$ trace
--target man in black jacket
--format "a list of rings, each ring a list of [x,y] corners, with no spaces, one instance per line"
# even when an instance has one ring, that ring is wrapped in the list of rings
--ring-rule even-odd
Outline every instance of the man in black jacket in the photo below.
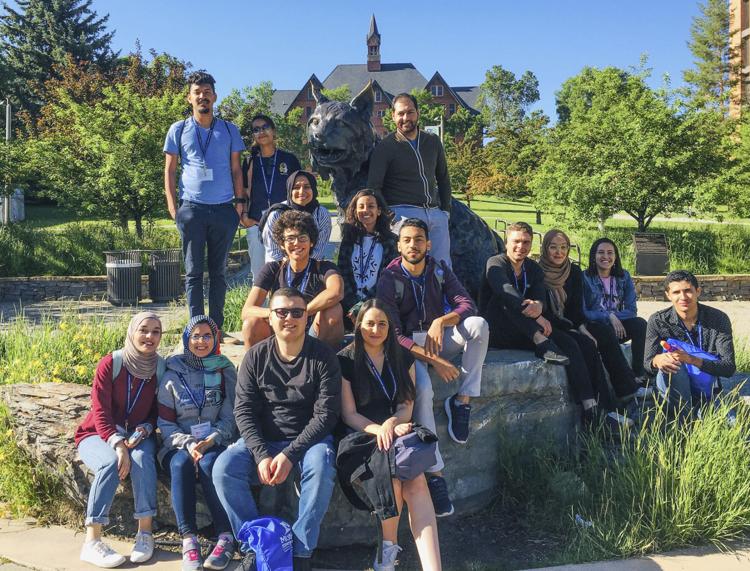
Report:
[[[269,319],[274,335],[252,347],[246,354],[240,367],[236,392],[235,416],[241,439],[221,454],[214,465],[213,476],[217,494],[230,519],[235,536],[244,522],[257,518],[258,512],[250,490],[251,485],[279,485],[286,480],[295,465],[301,472],[299,515],[293,526],[295,571],[310,568],[310,558],[317,544],[320,527],[333,491],[335,478],[335,456],[332,433],[340,414],[341,373],[335,353],[324,343],[305,334],[307,313],[304,298],[298,290],[291,288],[280,288],[273,294],[269,303],[270,313]]]
[[[667,398],[670,408],[684,413],[710,399],[721,390],[719,377],[731,377],[736,370],[731,323],[727,315],[718,309],[698,303],[701,289],[695,276],[688,271],[679,270],[669,273],[665,279],[665,293],[672,305],[653,314],[648,321],[645,346],[644,366],[647,372],[657,375],[657,386],[661,394]],[[691,345],[697,350],[710,354],[713,358],[697,356],[678,347],[663,347],[661,343],[671,339]]]
[[[432,246],[430,253],[438,262],[442,260],[451,268],[449,224],[451,201],[451,188],[444,148],[438,136],[418,130],[419,112],[415,96],[402,92],[394,98],[392,116],[397,130],[387,136],[374,148],[369,163],[368,188],[380,191],[388,205],[395,212],[394,233],[398,232],[401,222],[409,218],[419,218],[427,224]]]

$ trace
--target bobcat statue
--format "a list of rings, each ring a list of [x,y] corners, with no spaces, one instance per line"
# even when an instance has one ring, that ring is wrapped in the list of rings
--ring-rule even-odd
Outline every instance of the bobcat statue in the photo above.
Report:
[[[345,209],[353,195],[359,190],[366,187],[370,153],[378,142],[370,120],[374,102],[373,88],[369,84],[349,103],[328,100],[313,86],[313,93],[317,104],[308,121],[307,133],[313,168],[324,180],[333,179],[332,187],[339,209]],[[472,296],[476,299],[487,259],[502,251],[502,242],[483,220],[461,202],[453,199],[449,226],[453,270]]]

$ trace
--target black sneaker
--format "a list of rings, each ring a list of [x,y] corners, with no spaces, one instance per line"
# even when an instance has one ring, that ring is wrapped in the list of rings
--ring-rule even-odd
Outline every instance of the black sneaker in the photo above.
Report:
[[[433,504],[436,517],[446,517],[454,514],[454,507],[449,496],[446,482],[442,476],[433,475],[427,478],[427,482]]]
[[[567,366],[569,363],[569,358],[549,339],[535,346],[535,355],[539,358],[549,363],[558,365]]]
[[[240,565],[240,569],[243,571],[256,571],[256,555],[254,551],[249,551],[248,553],[244,554],[241,560]]]
[[[311,558],[307,557],[303,558],[304,557],[293,557],[293,571],[312,571]]]
[[[455,395],[446,399],[444,403],[445,410],[448,418],[448,423],[447,427],[449,435],[456,443],[463,444],[467,442],[469,434],[469,424],[471,409],[470,405],[458,402]]]

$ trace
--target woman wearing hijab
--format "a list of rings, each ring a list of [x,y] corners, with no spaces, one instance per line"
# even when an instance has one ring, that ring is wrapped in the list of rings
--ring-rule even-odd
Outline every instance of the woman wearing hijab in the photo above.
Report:
[[[260,228],[266,253],[265,262],[281,261],[286,254],[273,238],[273,228],[279,216],[286,210],[291,210],[307,212],[312,216],[318,230],[318,240],[310,256],[318,260],[324,260],[326,248],[329,242],[331,231],[331,219],[327,209],[320,205],[317,199],[317,185],[315,176],[309,172],[302,170],[292,173],[287,180],[287,200],[272,206],[263,217],[260,223]]]
[[[186,326],[182,335],[184,353],[170,357],[167,362],[167,369],[158,391],[158,425],[164,442],[158,453],[158,460],[171,477],[171,497],[179,531],[183,538],[182,571],[196,571],[202,569],[220,570],[225,568],[233,556],[234,544],[230,522],[218,499],[212,480],[212,468],[217,456],[234,440],[236,429],[233,413],[237,372],[227,357],[219,354],[219,329],[209,316],[200,315],[192,318]],[[197,539],[196,504],[195,486],[196,478],[200,481],[218,539],[209,556],[201,563],[201,549]]]
[[[544,278],[548,291],[547,318],[554,328],[564,332],[574,339],[586,364],[592,389],[589,398],[581,399],[584,423],[589,424],[598,419],[599,407],[606,412],[606,421],[612,423],[631,423],[628,419],[614,411],[614,404],[611,399],[599,356],[601,354],[608,371],[617,398],[626,402],[633,398],[638,387],[633,374],[619,349],[619,345],[613,335],[608,335],[604,329],[587,322],[583,310],[583,275],[579,267],[571,263],[569,256],[570,238],[561,230],[551,229],[543,238],[539,264],[544,271]]]
[[[132,563],[141,563],[150,559],[153,553],[152,519],[156,512],[156,487],[155,442],[152,434],[156,424],[157,410],[157,369],[164,371],[163,360],[157,353],[162,333],[161,321],[155,313],[141,311],[132,318],[127,331],[124,348],[107,355],[100,360],[95,373],[91,394],[91,409],[76,431],[74,439],[81,459],[94,474],[86,511],[86,539],[81,551],[80,559],[99,567],[114,568],[125,562],[125,557],[114,550],[101,539],[102,525],[109,524],[109,512],[119,483],[130,474],[135,506],[134,518],[138,520],[138,532],[129,558]]]

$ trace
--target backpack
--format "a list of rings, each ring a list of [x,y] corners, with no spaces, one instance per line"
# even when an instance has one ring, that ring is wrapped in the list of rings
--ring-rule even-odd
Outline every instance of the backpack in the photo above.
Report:
[[[112,372],[112,382],[114,382],[121,372],[123,363],[123,349],[119,349],[112,352],[113,365]],[[163,357],[159,356],[157,362],[156,377],[157,375],[157,384],[159,384],[166,370],[166,361]]]

